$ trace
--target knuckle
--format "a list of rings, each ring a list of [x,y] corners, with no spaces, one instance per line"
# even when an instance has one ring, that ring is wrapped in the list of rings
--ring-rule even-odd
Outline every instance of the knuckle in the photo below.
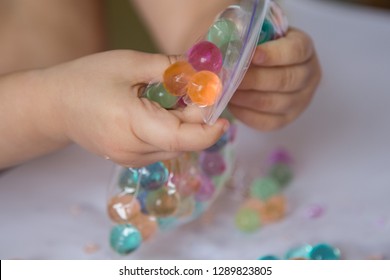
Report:
[[[296,81],[296,77],[294,71],[293,71],[289,68],[284,68],[280,77],[279,90],[284,91],[291,91],[292,87],[293,88],[295,89]]]

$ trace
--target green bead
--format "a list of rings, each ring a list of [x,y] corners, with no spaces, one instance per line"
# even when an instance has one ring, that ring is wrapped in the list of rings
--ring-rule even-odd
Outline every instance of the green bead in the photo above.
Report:
[[[172,95],[167,91],[163,85],[163,83],[156,83],[148,86],[145,91],[145,97],[152,101],[156,102],[157,103],[162,107],[168,109],[172,108],[177,102],[178,101],[178,97]]]
[[[273,196],[277,195],[280,191],[280,186],[278,182],[273,178],[268,176],[269,177],[265,177],[254,180],[251,186],[250,191],[250,195],[255,198],[257,198],[264,201],[268,199]]]
[[[257,45],[270,41],[273,39],[275,31],[274,27],[272,23],[269,19],[266,18],[264,21],[260,35]]]
[[[235,219],[235,223],[238,229],[244,232],[252,232],[260,228],[261,224],[260,217],[259,213],[252,209],[245,208],[241,208],[236,214]]]
[[[327,244],[317,244],[311,250],[309,255],[310,259],[315,260],[339,260],[341,255],[340,250],[331,246]]]
[[[220,48],[224,45],[233,40],[237,40],[239,39],[236,25],[231,20],[223,18],[217,20],[210,28],[207,35],[207,40],[213,43]]]
[[[271,169],[269,175],[270,176],[276,180],[280,185],[282,187],[283,187],[289,184],[291,181],[293,177],[293,174],[289,165],[281,163],[277,164],[275,164]]]
[[[110,238],[110,244],[113,249],[118,253],[122,255],[128,254],[135,250],[141,245],[142,241],[142,237],[140,232],[133,225],[127,224],[121,224],[113,227],[111,231]]]

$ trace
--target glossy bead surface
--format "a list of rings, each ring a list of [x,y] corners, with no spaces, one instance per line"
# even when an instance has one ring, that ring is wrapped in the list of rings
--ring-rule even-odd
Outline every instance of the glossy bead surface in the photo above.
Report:
[[[268,19],[266,18],[264,21],[261,32],[259,38],[257,45],[258,43],[258,45],[273,40],[273,39],[275,35],[275,31],[273,23]]]
[[[166,217],[170,215],[173,215],[178,208],[179,202],[179,197],[177,193],[168,189],[164,187],[155,191],[149,192],[146,199],[146,207],[149,214],[158,217]]]
[[[132,218],[130,222],[133,226],[137,228],[141,234],[143,240],[145,241],[149,239],[154,235],[155,235],[158,229],[158,225],[155,217],[154,217],[147,215],[142,214],[138,214]]]
[[[171,94],[167,91],[162,83],[156,83],[148,86],[145,90],[145,97],[152,101],[156,102],[157,103],[162,107],[167,109],[175,107],[173,106],[178,102],[178,97]]]
[[[311,251],[310,250],[309,258],[313,260],[339,260],[341,255],[340,250],[331,246],[327,244],[318,244],[314,246],[313,247]]]
[[[268,199],[273,196],[277,195],[280,191],[280,187],[277,181],[271,177],[267,176],[269,177],[265,177],[257,179],[256,179],[252,182],[250,190],[250,195],[255,198],[257,198],[264,201]]]
[[[210,106],[214,104],[221,93],[222,89],[222,84],[220,79],[217,75],[212,72],[208,71],[200,71],[193,75],[188,84],[187,92],[189,97],[193,103],[202,106]]]
[[[258,212],[251,209],[243,208],[241,208],[236,214],[235,219],[235,223],[238,229],[244,232],[252,232],[256,230],[261,227],[260,217]]]
[[[172,182],[175,184],[177,192],[179,193],[181,197],[187,197],[193,195],[198,192],[202,184],[201,179],[199,176],[195,176],[184,174],[175,174],[173,178],[172,177]]]
[[[213,43],[220,48],[224,45],[228,43],[230,41],[239,39],[238,38],[238,31],[236,26],[235,23],[228,19],[224,18],[220,18],[210,27],[207,36],[207,40]]]
[[[257,259],[260,260],[280,260],[277,256],[271,255],[267,255],[263,256]]]
[[[225,161],[223,157],[220,153],[216,153],[202,152],[199,159],[200,163],[200,165],[204,173],[210,176],[217,176],[223,174],[226,169],[226,165]]]
[[[160,230],[168,230],[173,228],[177,225],[178,221],[177,218],[173,217],[160,217],[156,219]]]
[[[272,223],[280,220],[285,217],[286,211],[286,200],[283,196],[279,195],[276,195],[271,197],[265,201],[262,201],[261,204],[259,211],[261,219],[264,224],[268,223]]]
[[[135,250],[141,245],[142,241],[142,237],[139,231],[133,226],[129,224],[123,224],[121,225],[117,225],[112,228],[110,235],[110,244],[113,250],[122,255],[128,254]]]
[[[137,189],[137,187],[139,182],[138,169],[126,168],[124,169],[123,169],[119,176],[119,180],[118,184],[122,190],[128,193],[134,193]]]
[[[189,50],[187,55],[188,57],[188,61],[196,71],[201,71],[206,70],[218,74],[222,67],[223,61],[222,54],[219,48],[214,44],[207,41],[203,41],[196,44]]]
[[[195,198],[198,201],[206,201],[211,200],[215,192],[215,186],[212,180],[207,176],[202,176],[201,183],[201,185],[199,191],[196,193]]]
[[[108,204],[108,214],[111,219],[112,220],[117,223],[124,223],[129,222],[131,218],[140,213],[141,207],[139,202],[133,195],[127,194],[121,194],[111,198]]]
[[[280,163],[273,166],[272,167],[269,173],[269,175],[277,181],[281,187],[284,187],[288,185],[291,181],[293,177],[293,174],[289,165],[281,163]]]
[[[288,251],[287,252],[285,256],[286,259],[292,259],[301,258],[308,259],[309,257],[309,255],[313,247],[311,245],[307,244],[304,245],[296,247],[293,248]]]
[[[165,71],[163,75],[163,81],[165,89],[170,93],[175,96],[181,96],[186,94],[187,86],[191,78],[195,73],[195,71],[191,65],[187,62],[183,61],[179,61],[169,66]]]
[[[169,175],[168,170],[162,162],[157,162],[142,168],[140,170],[139,168],[140,183],[141,187],[145,189],[146,190],[155,190],[161,187],[168,181],[168,177]]]
[[[147,214],[148,214],[148,212],[146,208],[146,200],[148,192],[149,191],[147,191],[142,190],[138,192],[136,197],[140,205],[141,211],[142,213]]]

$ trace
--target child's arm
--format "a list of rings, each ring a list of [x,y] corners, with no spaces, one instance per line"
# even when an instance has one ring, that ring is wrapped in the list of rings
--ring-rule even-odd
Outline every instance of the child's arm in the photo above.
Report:
[[[192,108],[181,111],[167,111],[156,104],[138,96],[140,84],[159,78],[171,61],[165,56],[128,51],[113,51],[92,55],[50,68],[13,74],[0,78],[0,165],[1,169],[60,148],[73,141],[91,152],[126,166],[142,166],[157,161],[175,157],[181,152],[202,150],[214,144],[228,127],[227,121],[221,120],[213,126],[201,124],[200,113]]]

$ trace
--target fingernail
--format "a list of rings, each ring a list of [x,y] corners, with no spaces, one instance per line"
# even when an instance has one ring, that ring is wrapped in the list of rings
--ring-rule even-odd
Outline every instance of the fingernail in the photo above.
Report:
[[[257,49],[255,53],[253,58],[253,62],[256,64],[260,64],[264,63],[266,56],[265,52],[260,48],[257,48]]]

